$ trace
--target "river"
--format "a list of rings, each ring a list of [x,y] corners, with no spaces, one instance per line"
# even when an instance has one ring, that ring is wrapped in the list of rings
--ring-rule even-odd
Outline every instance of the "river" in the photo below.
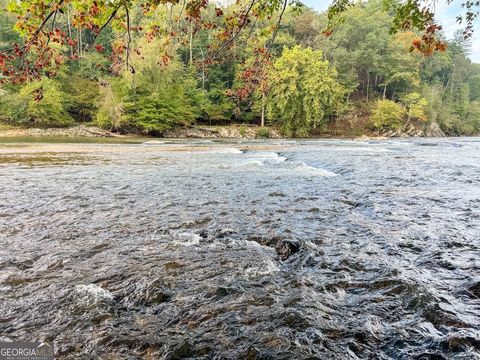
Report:
[[[0,144],[0,341],[54,341],[59,359],[480,359],[480,138],[451,139],[416,139],[361,142],[340,140],[196,141],[151,141],[140,144]]]

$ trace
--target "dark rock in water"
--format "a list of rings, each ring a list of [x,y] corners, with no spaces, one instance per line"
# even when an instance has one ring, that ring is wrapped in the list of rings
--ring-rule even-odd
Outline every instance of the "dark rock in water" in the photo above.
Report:
[[[218,297],[224,297],[229,295],[235,292],[236,291],[232,288],[228,287],[220,287],[215,291],[215,295]]]
[[[237,292],[235,288],[231,287],[225,287],[221,286],[207,293],[206,298],[215,298],[219,299],[235,293]]]
[[[247,360],[257,360],[258,358],[259,353],[257,349],[253,346],[250,346],[247,351],[245,358]]]
[[[172,296],[170,293],[158,290],[148,293],[144,303],[145,305],[149,305],[156,304],[167,302],[171,300]]]
[[[475,297],[480,298],[480,281],[477,282],[468,288],[468,292],[474,296]]]
[[[431,353],[424,353],[419,355],[414,358],[416,360],[447,360],[445,357],[439,354]]]
[[[198,235],[202,238],[205,239],[209,238],[208,237],[208,232],[205,230],[201,230],[203,231],[200,231]]]
[[[172,360],[177,360],[187,358],[194,356],[192,345],[187,341],[186,341],[174,348],[170,354],[167,358],[167,359]]]
[[[463,352],[467,350],[465,349],[471,348],[475,348],[480,349],[480,341],[472,337],[468,336],[464,337],[453,336],[449,338],[442,341],[440,345],[446,351],[450,351],[458,353],[459,352]]]
[[[165,265],[165,269],[168,270],[173,270],[178,269],[183,267],[183,265],[175,261],[170,261],[172,262],[167,262]]]
[[[283,240],[283,238],[279,236],[275,236],[266,238],[261,236],[253,235],[252,235],[248,237],[249,242],[250,241],[254,241],[263,246],[274,247]]]
[[[221,239],[222,239],[229,236],[237,233],[238,232],[232,229],[226,228],[224,229],[219,229],[216,234],[216,238]]]
[[[270,193],[269,192],[268,196],[273,197],[286,197],[286,196],[283,192],[279,191],[274,192]]]
[[[276,250],[278,254],[282,260],[286,260],[291,256],[296,253],[300,250],[300,245],[297,241],[291,240],[283,240],[276,245]]]
[[[281,326],[301,331],[306,329],[310,327],[310,324],[307,319],[303,316],[301,312],[291,309],[286,309],[283,313],[279,314],[278,318],[279,322],[279,326]]]
[[[282,260],[287,260],[291,256],[296,253],[300,250],[300,243],[295,240],[286,240],[279,236],[275,236],[266,238],[259,236],[253,235],[248,237],[248,241],[254,241],[263,246],[267,246],[275,249],[278,254]]]

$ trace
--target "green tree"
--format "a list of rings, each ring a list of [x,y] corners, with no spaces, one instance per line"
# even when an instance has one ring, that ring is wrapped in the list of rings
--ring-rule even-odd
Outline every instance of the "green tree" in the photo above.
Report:
[[[100,95],[97,107],[97,112],[95,116],[95,123],[101,127],[113,131],[120,131],[128,126],[128,122],[125,114],[124,105],[122,99],[124,95],[124,86],[121,80],[113,78],[106,80],[104,80],[99,90]]]
[[[480,100],[480,70],[479,68],[479,73],[470,77],[469,81],[470,95],[470,99],[471,101]]]
[[[76,122],[89,122],[93,120],[95,116],[99,99],[99,87],[98,82],[73,74],[61,74],[58,78],[61,85],[61,88],[65,95],[63,102],[65,109]]]
[[[72,119],[65,109],[64,99],[66,94],[62,92],[60,84],[55,80],[44,78],[40,80],[31,82],[22,87],[18,94],[14,95],[16,98],[11,104],[12,108],[9,115],[10,122],[17,124],[28,125],[32,125],[40,127],[60,127],[72,124]]]
[[[296,46],[291,49],[284,49],[281,57],[276,60],[270,73],[270,87],[268,105],[270,116],[278,120],[282,126],[283,133],[288,136],[307,136],[311,129],[323,125],[329,117],[333,115],[341,103],[345,93],[338,81],[336,69],[327,61],[322,59],[322,52]]]
[[[136,74],[126,71],[123,75],[127,89],[126,95],[123,99],[124,113],[130,126],[147,133],[160,134],[178,125],[186,125],[192,122],[196,116],[196,111],[188,95],[187,86],[196,86],[188,81],[188,74],[182,63],[175,58],[169,58],[167,63],[159,66],[160,57],[157,50],[161,47],[160,39],[148,42],[143,40],[138,44],[142,50],[140,55],[132,56],[132,61],[136,67]]]
[[[373,126],[378,129],[398,129],[402,126],[405,113],[405,109],[399,104],[393,101],[387,99],[385,100],[378,100],[375,105],[373,109],[372,114],[370,119]]]
[[[407,118],[403,129],[406,129],[409,124],[411,120],[415,120],[423,122],[427,122],[427,109],[428,103],[426,99],[421,96],[421,94],[415,92],[405,95],[402,101],[405,107],[406,118]]]
[[[474,101],[470,104],[470,108],[468,114],[467,113],[466,123],[469,124],[469,129],[468,131],[464,131],[465,134],[470,135],[476,134],[480,133],[480,101]]]
[[[370,1],[366,3],[360,3],[347,9],[342,22],[328,38],[322,35],[317,38],[319,48],[323,50],[328,59],[338,68],[340,81],[348,88],[355,89],[369,100],[379,84],[384,83],[384,69],[391,66],[392,62],[387,59],[389,45],[393,37],[389,32],[389,27],[392,19],[384,9],[381,1]]]

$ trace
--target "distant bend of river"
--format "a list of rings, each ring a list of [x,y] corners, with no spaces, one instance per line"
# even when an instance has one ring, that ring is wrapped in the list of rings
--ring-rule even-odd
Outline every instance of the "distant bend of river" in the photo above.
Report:
[[[64,144],[0,144],[0,341],[54,341],[58,359],[480,359],[480,138],[473,138],[372,141],[265,141],[259,142],[159,141],[127,145]]]

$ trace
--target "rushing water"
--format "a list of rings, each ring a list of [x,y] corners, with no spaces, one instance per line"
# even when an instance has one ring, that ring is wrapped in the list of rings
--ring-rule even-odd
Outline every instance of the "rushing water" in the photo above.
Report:
[[[160,142],[131,145],[0,145],[0,341],[31,340],[54,340],[59,359],[182,359],[480,359],[480,139],[397,140],[372,142],[334,141],[280,141],[236,143],[184,142],[177,146]]]

